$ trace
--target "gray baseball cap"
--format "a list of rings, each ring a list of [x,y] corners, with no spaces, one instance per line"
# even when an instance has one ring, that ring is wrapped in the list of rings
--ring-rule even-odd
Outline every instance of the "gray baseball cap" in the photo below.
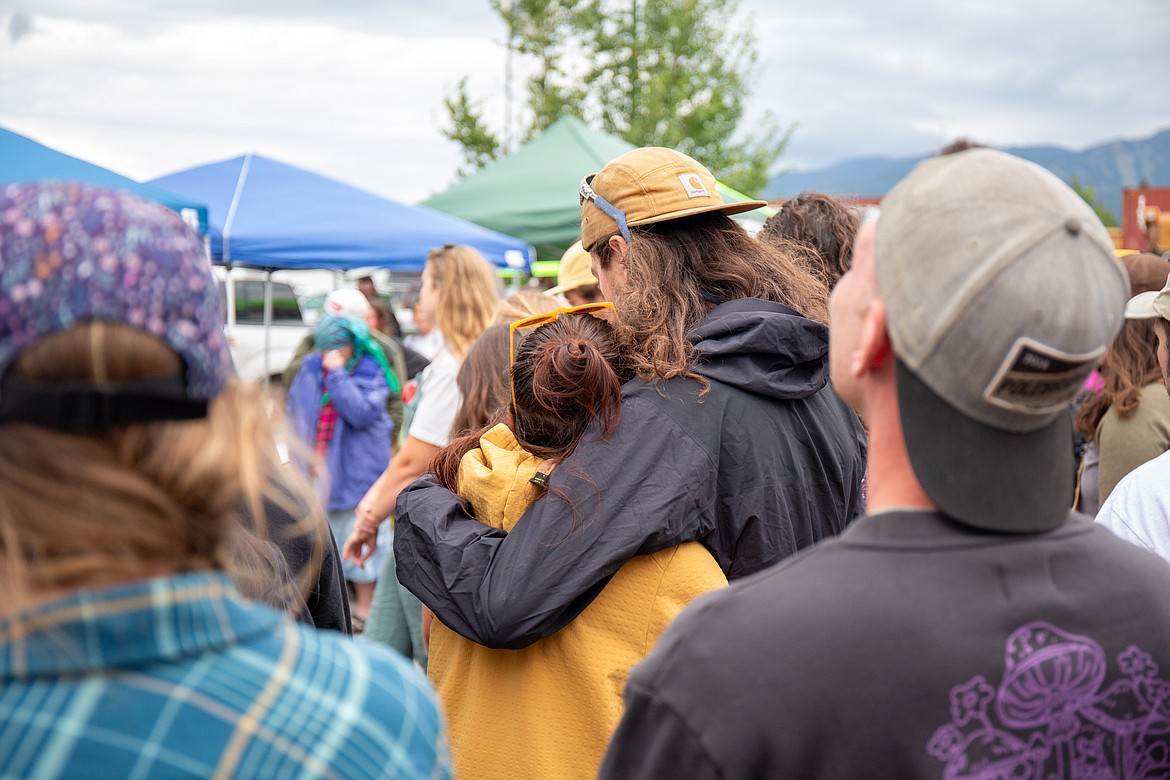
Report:
[[[1053,174],[1034,164],[992,149],[974,149],[924,161],[883,199],[875,240],[876,272],[896,362],[896,382],[905,441],[913,469],[927,494],[945,514],[969,526],[1000,532],[1037,532],[1055,528],[1067,517],[1073,496],[1074,474],[1070,404],[1119,331],[1130,287],[1125,270],[1114,254],[1110,236],[1083,199]]]

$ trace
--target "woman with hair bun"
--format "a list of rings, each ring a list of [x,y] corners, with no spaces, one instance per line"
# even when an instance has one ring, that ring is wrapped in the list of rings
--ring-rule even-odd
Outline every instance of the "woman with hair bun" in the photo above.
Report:
[[[556,298],[539,291],[523,290],[501,301],[496,311],[493,322],[473,343],[459,369],[456,380],[461,400],[451,428],[452,437],[461,437],[474,430],[479,430],[495,419],[496,415],[508,405],[510,397],[510,325],[514,322],[557,310],[563,306]]]
[[[726,578],[710,553],[695,541],[632,559],[620,568],[596,598],[573,622],[555,634],[520,650],[493,650],[466,639],[436,619],[431,627],[429,673],[448,717],[456,774],[479,778],[592,778],[622,711],[622,692],[631,667],[645,656],[674,616],[696,596],[726,584]],[[461,437],[442,449],[431,466],[440,482],[469,502],[481,522],[509,531],[530,504],[545,492],[548,475],[566,458],[591,425],[608,434],[618,424],[621,387],[630,372],[611,325],[603,319],[569,309],[516,322],[511,329],[515,358],[510,372],[512,405],[499,422]],[[575,497],[553,490],[548,498],[572,505]]]

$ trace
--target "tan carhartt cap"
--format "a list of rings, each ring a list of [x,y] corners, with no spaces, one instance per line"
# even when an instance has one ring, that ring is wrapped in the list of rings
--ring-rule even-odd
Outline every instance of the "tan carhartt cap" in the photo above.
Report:
[[[630,151],[609,162],[600,172],[587,176],[582,180],[580,192],[582,208],[582,247],[590,251],[596,242],[615,233],[621,233],[628,239],[628,228],[717,211],[729,215],[746,212],[767,205],[763,200],[725,203],[718,192],[714,176],[702,165],[690,157],[675,150],[661,147],[646,147]]]

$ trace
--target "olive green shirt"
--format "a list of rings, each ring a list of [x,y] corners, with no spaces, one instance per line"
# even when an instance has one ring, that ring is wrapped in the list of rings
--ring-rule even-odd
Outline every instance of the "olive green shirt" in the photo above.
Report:
[[[1142,388],[1142,397],[1138,408],[1127,417],[1121,418],[1115,408],[1109,408],[1098,425],[1095,437],[1100,454],[1099,473],[1099,498],[1102,505],[1121,479],[1139,466],[1170,449],[1170,398],[1164,385],[1160,381],[1149,384]]]

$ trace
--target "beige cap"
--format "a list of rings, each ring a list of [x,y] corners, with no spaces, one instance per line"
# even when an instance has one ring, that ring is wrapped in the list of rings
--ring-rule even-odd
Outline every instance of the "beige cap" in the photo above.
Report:
[[[716,180],[709,170],[692,158],[675,150],[661,147],[644,147],[627,152],[608,163],[600,172],[587,176],[582,180],[580,192],[582,208],[582,247],[590,251],[596,242],[615,233],[621,233],[628,239],[628,228],[717,211],[729,215],[746,212],[766,205],[765,201],[724,202],[717,189]]]
[[[1149,291],[1143,292],[1131,298],[1127,303],[1125,309],[1125,318],[1130,319],[1148,319],[1161,318],[1170,320],[1170,279],[1161,291]]]
[[[592,273],[592,259],[589,253],[584,250],[580,241],[573,244],[564,254],[561,259],[558,274],[558,284],[546,292],[556,295],[585,286],[598,284],[598,280]]]

